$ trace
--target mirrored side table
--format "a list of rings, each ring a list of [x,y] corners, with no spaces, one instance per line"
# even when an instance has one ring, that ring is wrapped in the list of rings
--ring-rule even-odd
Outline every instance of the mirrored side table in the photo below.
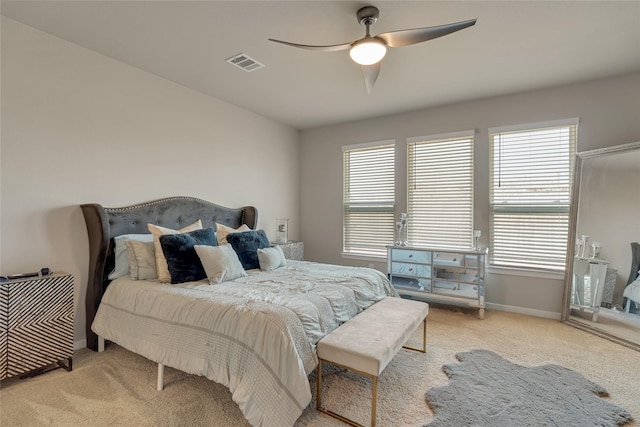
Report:
[[[606,276],[608,261],[595,258],[574,257],[571,305],[583,311],[591,312],[592,321],[596,322],[600,308]]]

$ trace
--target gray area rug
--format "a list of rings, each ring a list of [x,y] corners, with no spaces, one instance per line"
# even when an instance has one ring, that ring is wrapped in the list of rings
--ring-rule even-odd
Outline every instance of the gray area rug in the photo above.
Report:
[[[442,366],[450,384],[428,390],[425,395],[427,403],[434,412],[434,418],[428,427],[451,426],[489,426],[493,427],[532,426],[620,426],[632,421],[630,412],[603,399],[609,395],[605,389],[573,371],[558,365],[547,365],[528,368],[515,364],[488,350],[474,350],[456,354],[456,358],[461,362]]]

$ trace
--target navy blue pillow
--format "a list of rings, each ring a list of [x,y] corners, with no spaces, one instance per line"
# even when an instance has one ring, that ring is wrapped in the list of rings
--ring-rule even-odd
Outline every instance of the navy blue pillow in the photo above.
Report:
[[[212,228],[207,228],[184,233],[163,235],[159,237],[160,243],[167,262],[172,284],[201,280],[207,277],[204,269],[194,247],[196,245],[201,245],[216,246],[217,242],[214,229]]]
[[[270,247],[270,242],[263,230],[252,230],[250,231],[230,233],[227,237],[228,242],[236,252],[245,270],[259,268],[259,261],[257,251],[259,249]]]

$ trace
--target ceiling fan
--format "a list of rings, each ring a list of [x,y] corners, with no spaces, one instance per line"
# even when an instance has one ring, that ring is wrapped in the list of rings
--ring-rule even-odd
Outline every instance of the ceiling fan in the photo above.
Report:
[[[383,33],[376,36],[370,36],[370,26],[378,21],[379,11],[375,6],[364,6],[357,11],[357,21],[366,27],[366,33],[363,38],[355,41],[336,45],[318,46],[299,44],[269,38],[271,41],[299,48],[329,52],[345,50],[350,49],[350,56],[356,63],[360,64],[363,74],[367,93],[370,93],[378,77],[380,70],[380,62],[385,55],[387,47],[402,47],[434,39],[463,29],[472,26],[476,23],[475,19],[437,26],[421,28],[400,30]]]

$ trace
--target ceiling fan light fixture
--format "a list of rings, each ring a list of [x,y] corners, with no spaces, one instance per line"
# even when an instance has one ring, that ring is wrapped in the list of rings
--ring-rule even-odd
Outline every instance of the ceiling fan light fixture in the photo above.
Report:
[[[355,62],[361,65],[372,65],[378,63],[386,54],[386,45],[380,40],[372,37],[363,39],[355,43],[350,50],[350,56]]]

